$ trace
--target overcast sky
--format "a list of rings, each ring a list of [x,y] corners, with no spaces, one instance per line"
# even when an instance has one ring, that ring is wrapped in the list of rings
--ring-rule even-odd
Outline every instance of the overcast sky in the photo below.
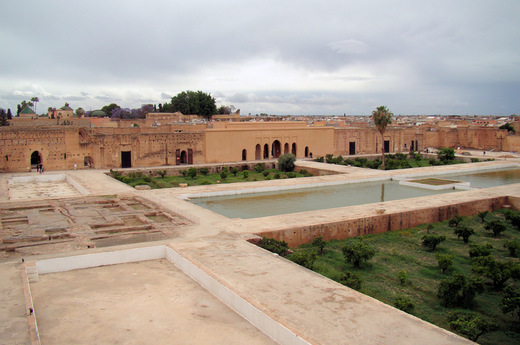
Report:
[[[218,105],[233,105],[244,114],[370,114],[377,106],[385,105],[396,114],[520,114],[520,0],[357,1],[337,0],[310,1],[304,0],[171,1],[163,0],[131,1],[1,0],[0,8],[0,107],[9,108],[16,114],[16,103],[38,96],[37,113],[43,113],[49,106],[60,107],[67,101],[75,109],[94,110],[113,102],[123,107],[134,108],[146,103],[162,103],[183,90],[201,90],[214,96]]]

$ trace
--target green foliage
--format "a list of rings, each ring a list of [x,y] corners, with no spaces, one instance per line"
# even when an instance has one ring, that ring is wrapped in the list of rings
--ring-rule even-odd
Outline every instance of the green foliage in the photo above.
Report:
[[[449,324],[451,329],[456,332],[463,335],[472,341],[476,342],[481,335],[492,332],[498,330],[498,324],[494,321],[479,314],[474,313],[452,312],[448,314],[448,318],[447,320]]]
[[[432,234],[427,234],[422,237],[422,245],[426,247],[428,251],[435,251],[437,245],[446,240],[446,238],[444,235],[440,235],[431,233]]]
[[[224,180],[228,177],[228,172],[226,170],[222,170],[219,175],[220,175],[221,179]]]
[[[249,177],[249,171],[247,170],[243,170],[245,171],[242,171],[243,178],[246,179]]]
[[[504,244],[504,248],[508,249],[509,255],[509,256],[517,258],[520,253],[520,241],[516,240],[511,240],[513,241],[506,241]]]
[[[197,175],[197,169],[193,167],[190,167],[187,172],[186,176],[192,179],[196,179],[195,178]]]
[[[473,157],[471,157],[470,160],[472,163],[480,162],[480,159]]]
[[[481,211],[483,212],[478,212],[477,217],[479,218],[480,222],[480,223],[484,223],[486,216],[490,213],[487,211]]]
[[[459,223],[464,219],[460,216],[457,215],[453,217],[453,218],[448,221],[448,225],[451,227],[456,227],[460,224]]]
[[[458,225],[454,228],[454,232],[457,237],[460,238],[462,237],[464,243],[468,243],[469,241],[469,237],[475,233],[475,232],[473,229],[463,225]]]
[[[237,176],[238,171],[239,171],[237,167],[232,167],[230,170],[231,174],[234,174],[232,175]]]
[[[387,127],[392,121],[392,117],[393,115],[386,106],[380,106],[372,112],[372,118],[377,129],[381,135],[381,138],[383,138]],[[382,156],[382,162],[381,169],[384,170],[386,169],[384,150],[384,146],[380,144],[381,148]]]
[[[319,157],[315,159],[316,162],[320,162],[323,163],[324,161],[324,157]]]
[[[474,299],[477,293],[482,293],[484,288],[482,280],[478,277],[466,278],[463,274],[455,273],[452,277],[444,280],[439,284],[437,296],[441,299],[441,304],[446,307],[470,307],[474,304]]]
[[[453,261],[453,255],[445,254],[436,254],[435,256],[438,261],[438,265],[441,270],[441,273],[444,274],[447,269],[452,265]]]
[[[357,274],[352,272],[346,271],[339,280],[340,283],[355,290],[356,290],[360,291],[362,283],[361,278]]]
[[[281,177],[280,173],[275,173],[274,178],[276,179],[280,179]]]
[[[324,254],[324,249],[327,243],[326,240],[325,242],[321,236],[319,236],[312,241],[312,245],[319,248],[319,254],[322,255]]]
[[[302,266],[311,270],[313,269],[314,263],[316,259],[317,253],[314,251],[310,252],[304,251],[297,251],[289,256],[289,259],[294,262]]]
[[[505,129],[509,132],[515,133],[515,129],[514,128],[511,124],[512,123],[507,123],[499,127],[499,129]]]
[[[415,306],[415,305],[409,298],[401,296],[399,296],[394,299],[394,305],[396,308],[401,310],[409,314],[412,314],[414,310]]]
[[[375,254],[376,250],[359,238],[356,239],[348,241],[342,250],[346,262],[352,262],[355,268],[359,268],[361,263],[372,259]]]
[[[503,221],[498,219],[494,219],[485,223],[484,228],[489,231],[492,231],[494,237],[497,237],[503,232],[507,229],[506,225]]]
[[[495,260],[492,256],[482,256],[474,259],[472,265],[472,271],[478,274],[481,274],[491,280],[495,290],[501,290],[506,282],[512,277],[520,278],[520,263],[511,261],[505,262]]]
[[[516,288],[512,286],[507,286],[504,290],[504,294],[501,303],[501,309],[503,313],[513,313],[520,322],[520,289]]]
[[[265,163],[259,163],[255,165],[254,170],[259,173],[263,172],[265,169]]]
[[[505,218],[518,230],[520,230],[520,214],[518,211],[508,210],[504,213]]]
[[[490,255],[493,248],[492,244],[487,243],[489,244],[477,245],[470,245],[469,255],[471,259],[472,258],[473,258]]]
[[[214,98],[209,94],[199,91],[184,91],[171,98],[171,103],[165,103],[162,108],[162,112],[176,112],[178,111],[186,115],[199,115],[208,118],[217,113],[217,110]]]
[[[164,178],[166,176],[167,172],[166,170],[158,170],[157,173],[161,178]]]
[[[288,244],[284,241],[280,241],[273,239],[263,237],[259,245],[261,247],[274,253],[284,256],[287,254],[288,248]]]
[[[397,277],[399,281],[400,285],[405,285],[407,281],[407,272],[404,270],[402,270],[398,272]]]
[[[186,177],[187,173],[187,170],[183,170],[185,169],[179,171],[179,173],[184,177]]]
[[[200,175],[201,173],[203,176],[207,176],[209,172],[209,169],[206,167],[201,167],[203,168],[199,168]]]
[[[278,169],[283,172],[290,172],[294,171],[296,158],[293,154],[289,153],[281,155],[278,158]]]
[[[3,108],[0,108],[0,127],[5,126],[9,126],[9,123],[7,113]]]
[[[264,177],[267,177],[270,173],[270,171],[266,170],[265,169],[262,173]]]
[[[455,156],[455,152],[453,148],[440,148],[438,151],[438,158],[442,163],[446,163],[454,160]]]
[[[295,172],[287,172],[287,177],[290,178],[295,178],[297,176]]]

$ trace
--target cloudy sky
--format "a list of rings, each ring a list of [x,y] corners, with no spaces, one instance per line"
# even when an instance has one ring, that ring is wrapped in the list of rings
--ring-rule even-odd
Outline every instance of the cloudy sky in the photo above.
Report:
[[[96,109],[113,102],[123,107],[134,108],[146,103],[162,103],[183,90],[201,90],[214,96],[218,105],[234,105],[243,114],[370,114],[378,105],[386,105],[396,114],[520,114],[520,0],[357,1],[337,0],[224,0],[220,1],[116,0],[93,1],[47,0],[2,0],[0,4],[0,107],[16,110],[16,103],[38,96],[37,112],[69,102],[73,108]]]

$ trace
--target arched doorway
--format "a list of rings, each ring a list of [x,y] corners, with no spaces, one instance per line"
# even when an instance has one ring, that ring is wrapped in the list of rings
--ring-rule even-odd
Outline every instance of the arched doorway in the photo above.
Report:
[[[260,160],[261,158],[261,148],[260,144],[257,144],[255,148],[255,160]]]
[[[280,156],[281,152],[281,143],[277,140],[275,140],[272,144],[272,156],[273,158],[277,158]]]
[[[289,145],[290,144],[286,143],[284,145],[284,154],[288,154],[289,152]]]
[[[309,157],[309,149],[307,145],[305,148],[305,156],[306,158]]]
[[[267,144],[265,144],[264,147],[263,157],[264,159],[268,159],[269,157],[269,145]]]
[[[242,161],[246,161],[247,159],[247,151],[248,150],[244,149],[242,151]]]
[[[181,150],[180,157],[180,164],[187,164],[187,154],[185,150],[183,150],[182,152]]]
[[[296,144],[297,143],[293,143],[292,146],[292,148],[291,153],[295,156],[297,155]]]
[[[42,163],[42,160],[41,155],[38,150],[31,153],[30,161],[31,167],[36,167],[37,165]]]

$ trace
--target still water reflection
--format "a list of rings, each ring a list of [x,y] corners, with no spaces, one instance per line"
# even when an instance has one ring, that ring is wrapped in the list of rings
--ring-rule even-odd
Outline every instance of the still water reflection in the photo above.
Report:
[[[284,214],[358,205],[411,198],[416,197],[456,192],[452,190],[436,191],[399,185],[398,181],[381,181],[377,182],[369,182],[322,187],[304,188],[295,190],[274,192],[190,199],[195,204],[230,218],[252,218]],[[445,175],[439,177],[471,182],[472,187],[484,188],[515,183],[520,183],[520,169],[496,171],[481,173]]]

